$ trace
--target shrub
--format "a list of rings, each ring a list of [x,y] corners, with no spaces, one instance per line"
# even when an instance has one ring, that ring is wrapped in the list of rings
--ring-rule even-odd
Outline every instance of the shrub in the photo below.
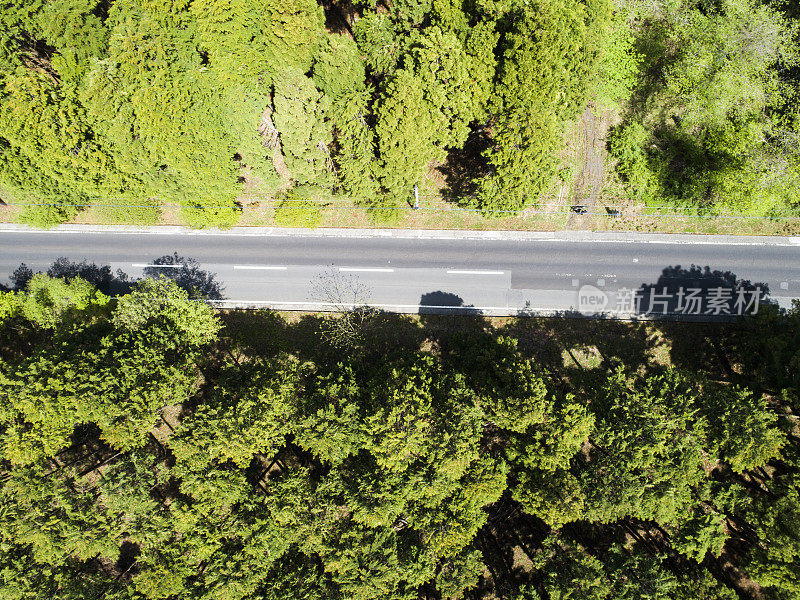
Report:
[[[19,217],[19,222],[29,226],[47,229],[68,221],[75,217],[81,211],[81,207],[76,206],[50,205],[40,205],[26,206]]]
[[[611,129],[609,137],[609,151],[611,155],[618,159],[617,171],[625,182],[626,186],[633,195],[648,200],[654,196],[657,188],[657,184],[655,176],[649,167],[644,147],[647,137],[647,132],[641,124],[634,122]]]
[[[94,212],[104,223],[115,224],[144,225],[153,225],[158,223],[161,213],[157,200],[145,198],[118,198],[105,200],[94,206]]]
[[[371,223],[377,226],[390,227],[398,226],[403,216],[403,210],[396,202],[383,199],[368,203],[368,208],[366,209],[367,215]]]
[[[182,216],[189,227],[200,229],[211,227],[217,227],[223,229],[228,229],[237,223],[241,214],[241,207],[231,201],[217,203],[211,202],[202,205],[198,204],[188,204],[183,206],[181,210]]]
[[[281,227],[290,227],[317,228],[322,220],[322,214],[317,203],[305,197],[305,194],[300,193],[296,190],[290,190],[285,197],[275,209],[275,225]]]

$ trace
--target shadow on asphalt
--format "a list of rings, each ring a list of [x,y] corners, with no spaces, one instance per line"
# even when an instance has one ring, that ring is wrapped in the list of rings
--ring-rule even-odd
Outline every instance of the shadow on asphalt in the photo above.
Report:
[[[144,268],[144,278],[166,278],[174,281],[194,299],[222,300],[224,288],[216,279],[216,275],[200,268],[199,263],[191,258],[185,258],[176,253],[155,258],[151,264],[162,265]],[[48,276],[69,281],[75,278],[81,278],[94,285],[98,290],[107,295],[116,296],[128,294],[138,280],[119,269],[114,273],[108,265],[99,266],[94,263],[72,261],[65,257],[60,257],[45,271]],[[14,291],[24,290],[30,280],[36,273],[23,263],[9,276]],[[2,286],[8,291],[8,286]]]
[[[467,315],[471,316],[483,314],[480,310],[471,305],[465,305],[463,299],[457,295],[452,293],[440,291],[434,291],[422,295],[420,299],[418,314],[423,315],[431,315],[435,314],[446,315]]]
[[[732,320],[743,316],[756,314],[766,306],[777,304],[768,297],[770,292],[768,284],[738,278],[736,274],[730,271],[713,270],[708,266],[691,265],[688,269],[680,265],[664,267],[661,275],[655,283],[642,285],[632,293],[632,297],[617,298],[618,302],[633,302],[635,314],[655,318],[665,317],[670,320],[707,321]]]

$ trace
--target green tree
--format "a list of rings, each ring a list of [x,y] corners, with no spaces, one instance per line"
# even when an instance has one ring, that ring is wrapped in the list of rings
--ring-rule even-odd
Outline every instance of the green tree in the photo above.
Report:
[[[594,432],[591,439],[594,448],[580,475],[586,498],[586,515],[591,520],[609,522],[625,516],[655,520],[661,523],[672,523],[682,518],[692,501],[692,488],[704,480],[703,453],[706,443],[706,423],[698,418],[694,406],[694,391],[690,383],[675,372],[631,381],[618,370],[601,390],[593,406],[596,419]]]
[[[513,28],[503,42],[504,53],[494,97],[492,110],[495,115],[493,145],[486,153],[493,174],[481,182],[476,205],[488,211],[503,210],[516,211],[536,201],[549,186],[555,174],[564,121],[574,116],[584,102],[598,52],[597,29],[602,30],[609,17],[609,4],[601,1],[584,4],[570,0],[554,2],[538,2],[518,10]]]
[[[107,57],[97,61],[82,83],[80,98],[88,113],[92,127],[105,144],[114,148],[114,165],[132,180],[142,182],[138,188],[121,181],[114,195],[130,199],[132,204],[151,198],[183,205],[185,218],[194,226],[231,225],[238,218],[233,201],[238,190],[234,140],[227,131],[214,74],[204,69],[195,39],[198,26],[194,15],[180,2],[158,5],[142,0],[119,0],[110,8],[107,22],[111,32]]]
[[[389,76],[394,73],[401,59],[403,47],[402,39],[399,35],[398,27],[394,24],[392,18],[387,14],[369,11],[354,25],[354,35],[359,48],[364,55],[367,67],[375,74]]]
[[[319,47],[314,56],[313,71],[313,78],[315,86],[329,97],[335,100],[348,92],[364,89],[365,65],[356,43],[350,38],[343,35],[327,35],[320,40]]]
[[[792,28],[773,5],[747,0],[728,0],[715,4],[682,1],[664,5],[662,10],[651,11],[639,5],[633,10],[636,40],[635,46],[642,51],[642,75],[635,90],[626,127],[647,123],[647,136],[636,135],[640,142],[635,153],[646,156],[646,161],[637,160],[636,177],[631,177],[631,162],[618,151],[621,172],[633,194],[699,210],[744,212],[753,215],[769,215],[791,208],[800,181],[796,149],[785,143],[791,127],[782,116],[790,84],[787,77],[798,58],[792,43]]]
[[[209,55],[209,67],[216,71],[221,79],[228,81],[248,81],[259,76],[271,79],[288,70],[308,71],[316,43],[322,37],[324,20],[322,7],[309,0],[272,1],[265,3],[252,0],[236,0],[230,3],[218,0],[194,0],[189,7],[197,21],[198,27],[197,39],[199,44]]]
[[[375,153],[376,149],[375,132],[366,119],[370,116],[370,92],[366,89],[357,89],[346,91],[336,98],[331,109],[331,120],[335,127],[336,139],[339,149],[335,158],[343,188],[352,198],[363,202],[375,201],[378,195],[379,186],[377,181],[378,165]]]
[[[610,23],[608,33],[601,48],[594,85],[598,101],[607,106],[618,107],[629,100],[636,84],[639,73],[641,58],[635,47],[636,38],[629,21],[629,15],[624,11],[617,10]]]
[[[542,547],[534,560],[534,567],[542,571],[544,588],[552,600],[584,599],[599,600],[610,596],[609,581],[604,571],[602,562],[588,553],[583,547],[571,543],[555,534],[551,534],[542,542]]]
[[[0,54],[0,184],[13,194],[18,203],[26,205],[20,218],[23,222],[42,227],[49,227],[73,217],[102,191],[105,181],[117,179],[118,175],[108,164],[108,154],[99,145],[76,95],[76,88],[91,59],[103,56],[108,31],[93,12],[98,3],[85,0],[45,2],[14,2],[4,3],[0,16],[3,31]]]
[[[800,493],[795,482],[791,480],[777,483],[774,487],[777,497],[756,499],[748,515],[757,533],[759,541],[752,551],[747,567],[751,577],[781,600],[791,598],[800,592],[800,513]]]
[[[17,314],[19,310],[19,302],[16,295],[11,292],[4,292],[0,291],[0,324],[1,326],[6,319],[9,319]]]
[[[68,282],[39,273],[33,276],[26,286],[25,294],[19,303],[19,307],[23,316],[37,326],[46,329],[54,329],[62,325],[67,325],[66,321],[68,317],[76,318],[79,314],[84,320],[87,316],[85,312],[90,306],[98,308],[107,304],[109,299],[97,291],[89,282],[76,278]]]
[[[423,30],[410,38],[410,47],[403,60],[404,67],[415,74],[426,101],[434,112],[441,114],[438,120],[447,124],[445,129],[437,129],[434,133],[434,143],[441,148],[459,147],[464,143],[469,132],[468,125],[484,113],[488,97],[489,84],[494,73],[490,66],[475,64],[478,60],[468,55],[464,45],[455,34],[443,30],[436,25]],[[484,60],[492,64],[490,56],[482,56]],[[493,41],[490,33],[484,43]]]
[[[298,390],[298,365],[286,357],[267,364],[245,365],[229,364],[219,377],[214,396],[198,408],[194,415],[181,424],[181,433],[169,443],[178,457],[196,467],[202,464],[232,462],[245,469],[257,453],[272,457],[284,444],[286,435],[291,432],[291,424],[294,420],[294,397]]]
[[[768,461],[779,456],[781,448],[786,444],[786,436],[777,425],[778,417],[768,408],[766,398],[749,390],[725,388],[718,386],[709,386],[708,392],[701,395],[698,408],[709,423],[709,438],[713,448],[722,459],[728,462],[733,470],[739,473],[766,465]]]
[[[94,423],[99,427],[105,440],[122,451],[141,446],[164,408],[184,402],[196,385],[196,368],[194,362],[203,346],[216,337],[220,325],[208,306],[188,300],[187,294],[172,282],[145,280],[133,293],[120,299],[112,314],[96,321],[91,307],[74,316],[75,325],[71,328],[57,328],[51,342],[40,346],[16,364],[2,365],[0,419],[3,424],[3,452],[12,463],[30,464],[54,453],[64,446],[75,427],[83,423]],[[79,280],[73,280],[69,285],[80,289]]]
[[[401,69],[395,73],[387,84],[377,108],[377,123],[375,127],[380,158],[380,180],[390,199],[400,201],[408,199],[414,185],[421,182],[426,168],[432,160],[444,160],[445,152],[435,144],[447,127],[447,122],[441,111],[433,111],[425,98],[421,80],[409,70]]]
[[[330,99],[316,88],[312,79],[304,75],[299,70],[286,73],[276,81],[274,99],[274,120],[280,135],[281,146],[291,177],[301,184],[310,183],[321,185],[328,185],[332,183],[330,150],[329,146],[332,140],[327,114],[330,109]]]
[[[149,326],[162,325],[176,333],[175,345],[184,344],[187,348],[198,349],[214,339],[220,327],[220,322],[209,306],[204,303],[190,300],[188,293],[168,278],[142,279],[130,294],[126,294],[117,301],[112,317],[114,325],[121,330],[133,333],[146,330]]]

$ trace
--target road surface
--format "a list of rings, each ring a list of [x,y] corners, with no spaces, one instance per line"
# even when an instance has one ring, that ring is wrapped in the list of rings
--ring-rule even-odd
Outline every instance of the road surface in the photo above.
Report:
[[[687,290],[702,289],[703,303],[694,307],[694,315],[735,313],[737,308],[753,313],[759,303],[771,301],[788,308],[793,298],[800,298],[800,246],[791,244],[752,245],[725,243],[611,241],[601,236],[587,236],[585,240],[419,239],[404,237],[336,237],[324,235],[279,235],[111,233],[0,231],[0,282],[9,286],[8,276],[23,262],[35,271],[44,271],[59,257],[111,266],[136,279],[159,257],[176,254],[195,261],[221,285],[221,306],[259,306],[301,310],[338,308],[337,299],[320,293],[320,280],[329,288],[336,283],[364,290],[358,301],[396,312],[480,312],[484,314],[511,315],[520,313],[549,314],[579,310],[624,316],[630,313],[650,317],[682,311]],[[621,305],[631,289],[641,298],[633,309]],[[722,294],[731,301],[721,310],[707,296]],[[595,310],[586,306],[580,290],[597,296]],[[156,267],[147,273],[170,271],[171,267]],[[752,297],[744,297],[736,289],[752,291]],[[756,286],[760,300],[753,302]],[[716,288],[731,288],[720,293]]]

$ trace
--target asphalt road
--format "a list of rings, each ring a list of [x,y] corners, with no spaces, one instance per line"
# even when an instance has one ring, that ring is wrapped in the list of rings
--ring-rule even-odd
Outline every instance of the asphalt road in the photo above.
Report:
[[[792,298],[800,298],[800,246],[776,245],[703,244],[533,240],[525,241],[466,239],[411,239],[368,237],[199,235],[174,234],[70,233],[4,231],[0,233],[0,282],[9,286],[8,276],[23,262],[35,271],[45,271],[59,257],[111,266],[134,278],[142,276],[155,259],[175,253],[193,261],[220,284],[223,305],[264,306],[286,309],[334,309],[358,288],[357,301],[400,312],[470,312],[462,307],[473,307],[485,314],[516,314],[521,311],[543,314],[577,310],[594,312],[579,295],[579,290],[599,297],[597,309],[610,314],[655,316],[687,310],[683,298],[689,289],[702,289],[703,305],[694,305],[694,315],[754,312],[755,286],[760,287],[759,303],[770,301],[788,308]],[[709,294],[731,298],[723,310],[710,305]],[[629,290],[638,290],[640,299],[633,308],[624,302]],[[172,267],[156,267],[147,273],[176,272]],[[752,295],[735,301],[743,288]],[[340,295],[331,292],[337,286],[345,292]],[[730,292],[713,291],[723,287]]]

